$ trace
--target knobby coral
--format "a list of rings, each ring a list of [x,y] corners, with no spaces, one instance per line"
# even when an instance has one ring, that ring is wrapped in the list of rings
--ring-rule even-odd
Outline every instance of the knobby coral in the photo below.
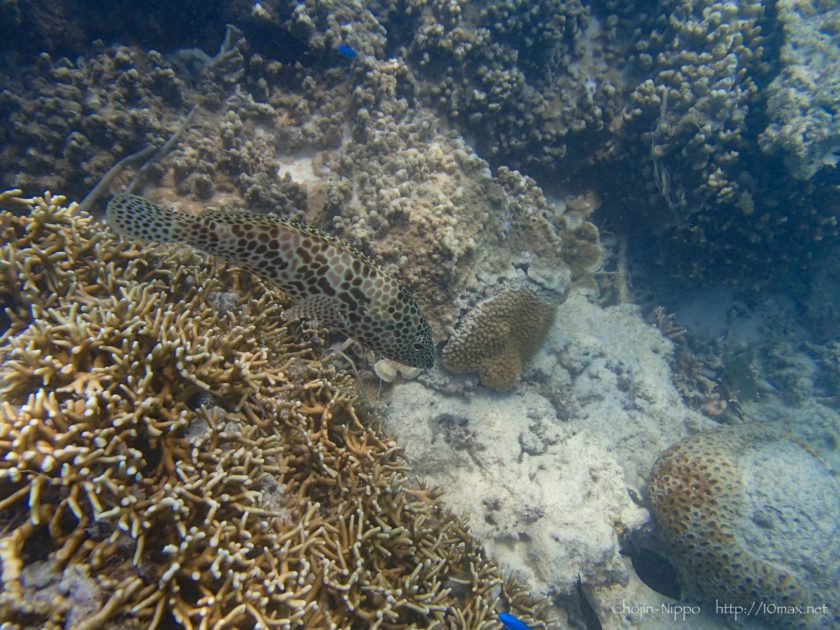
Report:
[[[836,45],[836,38],[840,30],[840,8],[836,3],[828,1],[804,2],[797,0],[782,0],[777,6],[778,17],[785,40],[779,54],[781,70],[767,88],[767,107],[770,123],[759,138],[760,147],[765,153],[782,155],[788,172],[797,179],[807,181],[819,172],[833,170],[840,159],[840,121],[832,105],[840,96],[840,84],[837,78],[837,64],[840,60],[840,50]]]
[[[249,275],[175,248],[143,250],[114,238],[61,196],[19,199],[14,192],[0,196],[0,204],[14,209],[0,213],[0,298],[6,315],[0,322],[0,552],[1,565],[0,620],[15,627],[155,627],[174,624],[184,627],[397,627],[450,623],[456,627],[484,627],[501,603],[537,618],[540,606],[518,583],[504,582],[464,524],[439,504],[437,490],[408,486],[398,447],[383,432],[361,423],[351,376],[318,357],[319,332],[286,323],[280,316],[282,297]]]

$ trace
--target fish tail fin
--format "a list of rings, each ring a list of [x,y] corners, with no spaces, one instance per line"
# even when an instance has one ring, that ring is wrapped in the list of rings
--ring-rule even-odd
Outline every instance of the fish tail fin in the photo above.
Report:
[[[115,196],[108,204],[106,212],[106,220],[109,226],[120,235],[130,239],[163,243],[181,241],[185,238],[196,219],[188,214],[177,212],[159,205],[143,197],[132,195],[125,194]]]

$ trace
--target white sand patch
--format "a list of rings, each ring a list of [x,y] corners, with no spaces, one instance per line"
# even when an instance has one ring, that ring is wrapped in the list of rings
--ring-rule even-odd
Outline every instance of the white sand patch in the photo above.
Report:
[[[277,174],[279,178],[283,178],[287,174],[297,183],[306,186],[322,181],[325,177],[318,159],[320,152],[311,148],[306,148],[290,156],[286,156],[278,161],[278,167]]]

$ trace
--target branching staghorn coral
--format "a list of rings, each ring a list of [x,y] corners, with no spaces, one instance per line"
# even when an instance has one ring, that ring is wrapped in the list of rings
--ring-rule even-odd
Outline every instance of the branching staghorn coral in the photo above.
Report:
[[[353,375],[321,362],[311,340],[318,332],[291,326],[280,317],[284,298],[248,275],[174,248],[153,250],[117,240],[59,196],[21,200],[12,193],[0,197],[0,204],[16,210],[0,213],[0,297],[9,323],[0,338],[0,621],[20,627],[180,627],[396,628],[447,622],[470,628],[490,623],[501,604],[540,618],[540,604],[517,586],[505,585],[463,523],[440,505],[437,491],[407,486],[398,447],[380,431],[364,425],[356,411]]]

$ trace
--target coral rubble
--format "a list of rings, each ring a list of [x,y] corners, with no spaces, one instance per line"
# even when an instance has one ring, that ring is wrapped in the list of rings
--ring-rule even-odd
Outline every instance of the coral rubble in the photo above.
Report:
[[[352,377],[319,357],[319,331],[289,326],[280,316],[283,298],[247,274],[173,247],[148,251],[118,240],[58,195],[21,200],[11,192],[0,199],[11,210],[0,213],[0,296],[6,315],[0,346],[0,560],[2,564],[1,621],[25,627],[179,626],[298,627],[409,627],[436,622],[476,628],[495,618],[498,604],[515,608],[538,626],[540,604],[515,583],[504,582],[463,523],[440,505],[437,491],[408,485],[398,447],[383,432],[362,424]]]

